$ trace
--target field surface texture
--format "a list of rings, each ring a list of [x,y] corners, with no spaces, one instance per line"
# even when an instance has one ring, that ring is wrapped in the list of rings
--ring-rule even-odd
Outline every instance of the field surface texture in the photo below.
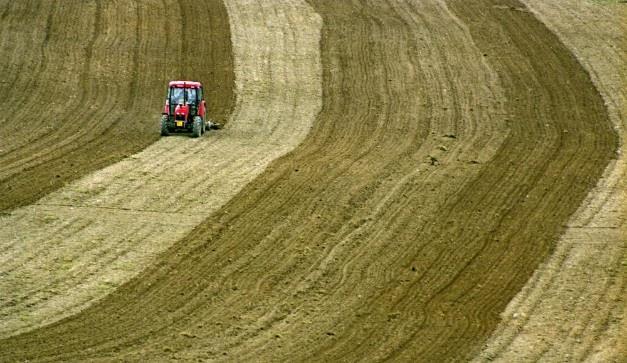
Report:
[[[563,360],[612,362],[627,357],[625,311],[627,307],[626,297],[627,257],[627,172],[624,150],[627,126],[627,44],[624,37],[627,32],[627,5],[616,2],[565,1],[551,2],[536,0],[525,0],[531,11],[558,34],[561,40],[570,48],[587,71],[603,97],[611,119],[621,138],[621,149],[617,159],[609,164],[600,182],[571,219],[552,256],[535,273],[533,277],[502,314],[503,322],[495,332],[484,352],[480,356],[480,360],[511,362],[517,359],[555,361]]]
[[[559,6],[511,0],[393,0],[147,1],[0,2],[0,67],[9,74],[0,85],[6,107],[21,103],[16,117],[29,118],[26,109],[45,105],[50,121],[17,123],[6,116],[0,127],[0,226],[0,361],[153,360],[296,361],[418,361],[619,359],[624,287],[624,161],[617,151],[624,126],[624,52],[611,22],[595,22],[617,13],[600,4],[580,9],[570,0]],[[165,81],[174,78],[196,78],[206,83],[214,119],[226,121],[226,128],[195,140],[182,135],[158,139],[157,123]],[[578,21],[597,25],[582,36],[572,29]],[[600,60],[590,45],[614,52]],[[552,317],[561,322],[558,329],[547,322]]]
[[[0,6],[0,69],[3,75],[0,85],[0,104],[4,110],[0,126],[0,211],[31,203],[69,182],[139,151],[158,139],[154,118],[163,105],[168,80],[185,77],[206,80],[209,104],[213,118],[223,121],[231,110],[233,99],[232,51],[229,33],[219,30],[229,26],[225,11],[209,11],[208,5],[199,5],[194,1],[66,1],[38,0],[16,1],[1,0]],[[192,13],[204,17],[208,21],[185,24]],[[214,7],[223,7],[220,0],[210,0]],[[210,33],[214,41],[208,43],[205,39]]]
[[[292,17],[286,8],[282,15],[290,17],[276,24],[277,33],[255,31],[256,36],[246,35],[247,29],[262,26],[246,18],[232,17],[237,59],[235,70],[238,98],[231,120],[217,137],[190,140],[188,136],[164,138],[137,154],[68,185],[41,199],[33,205],[17,209],[0,219],[7,228],[0,229],[0,240],[9,241],[0,260],[0,272],[8,276],[0,281],[0,290],[9,292],[2,297],[0,315],[5,316],[0,333],[6,336],[69,315],[83,308],[85,304],[106,295],[152,262],[154,256],[188,233],[241,189],[247,183],[264,169],[268,162],[296,146],[306,134],[320,108],[321,78],[318,51],[319,24],[313,23],[297,32],[287,24],[301,20]],[[265,10],[246,7],[235,14]],[[310,46],[296,48],[295,43]]]

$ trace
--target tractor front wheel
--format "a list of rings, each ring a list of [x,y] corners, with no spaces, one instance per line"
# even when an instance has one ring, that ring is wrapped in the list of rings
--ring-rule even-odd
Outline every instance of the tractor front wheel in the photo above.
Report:
[[[192,135],[195,138],[201,136],[203,131],[204,126],[202,120],[199,116],[195,116],[193,120]]]
[[[161,119],[161,136],[167,136],[169,135],[168,122],[168,117],[164,115]]]

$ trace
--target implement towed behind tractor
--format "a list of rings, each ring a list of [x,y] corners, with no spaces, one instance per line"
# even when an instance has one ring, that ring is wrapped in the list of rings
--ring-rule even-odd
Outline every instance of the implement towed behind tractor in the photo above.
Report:
[[[200,82],[190,81],[171,81],[169,85],[166,100],[161,119],[161,135],[166,136],[174,132],[191,132],[192,137],[199,137],[205,132],[203,131],[218,127],[206,117],[206,105],[203,94],[203,87]]]

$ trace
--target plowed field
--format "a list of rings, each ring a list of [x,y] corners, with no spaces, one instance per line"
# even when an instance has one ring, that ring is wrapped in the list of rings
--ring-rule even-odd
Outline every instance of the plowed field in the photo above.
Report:
[[[167,81],[174,78],[194,78],[206,80],[209,93],[208,98],[214,119],[225,120],[233,104],[233,80],[231,42],[227,31],[228,20],[220,1],[212,1],[220,11],[208,11],[208,5],[200,5],[193,1],[142,1],[128,3],[124,1],[33,1],[1,1],[0,42],[2,81],[0,85],[0,101],[4,111],[0,128],[0,211],[28,204],[69,182],[139,151],[159,138],[155,133],[154,112],[162,107]],[[202,15],[208,21],[186,24],[185,20],[194,14]],[[204,41],[207,34],[211,34],[213,42]]]
[[[627,356],[625,315],[627,308],[625,301],[626,292],[627,262],[627,178],[623,145],[617,159],[608,165],[600,182],[592,191],[568,223],[568,227],[548,260],[543,264],[502,314],[503,320],[480,356],[480,360],[536,360],[555,361],[564,360],[581,361],[585,360],[606,362],[619,361]],[[620,3],[584,2],[572,0],[553,3],[537,0],[526,0],[530,10],[549,26],[572,51],[587,71],[603,98],[610,117],[624,144],[627,116],[627,45],[623,38],[627,31],[627,10]]]
[[[575,20],[546,21],[542,7],[513,0],[353,1],[76,1],[0,2],[1,102],[16,114],[5,113],[0,124],[0,332],[0,361],[134,360],[333,361],[462,361],[472,359],[619,359],[621,332],[624,281],[624,217],[616,176],[619,139],[615,127],[625,119],[604,75],[612,72],[577,50],[593,42],[585,36],[570,44],[558,26]],[[591,230],[577,235],[577,223],[590,227],[610,214],[612,276],[602,293],[581,296],[602,297],[602,318],[589,318],[595,328],[579,331],[575,322],[568,332],[579,332],[586,345],[584,351],[540,322],[566,311],[590,312],[594,306],[576,304],[560,291],[548,306],[531,309],[554,279],[573,280],[569,270],[554,278],[572,239],[595,243]],[[198,140],[180,136],[158,139],[157,122],[167,79],[197,79],[205,83],[212,116],[227,126]],[[565,343],[523,355],[520,344],[535,336],[561,339]],[[535,312],[522,329],[510,317]],[[603,266],[595,265],[590,275],[601,276]],[[42,118],[33,117],[33,109],[44,109]]]

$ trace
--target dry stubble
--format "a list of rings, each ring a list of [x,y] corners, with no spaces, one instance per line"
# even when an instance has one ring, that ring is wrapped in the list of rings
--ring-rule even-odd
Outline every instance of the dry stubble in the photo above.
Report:
[[[270,165],[269,169],[158,260],[157,264],[92,307],[60,323],[0,342],[6,357],[145,359],[161,357],[276,360],[323,359],[463,360],[475,353],[497,324],[500,313],[550,251],[565,222],[591,189],[614,151],[615,140],[602,103],[587,76],[557,39],[514,1],[348,2],[311,2],[323,18],[322,57],[324,68],[324,106],[310,135],[296,151]]]
[[[273,160],[290,151],[304,139],[321,107],[321,72],[318,46],[320,22],[316,16],[302,11],[303,5],[291,4],[274,5],[252,4],[244,1],[227,3],[234,49],[237,101],[230,120],[224,129],[194,140],[185,135],[164,138],[139,153],[111,166],[87,176],[41,199],[33,205],[20,208],[0,217],[0,237],[2,253],[0,257],[0,334],[6,336],[30,330],[74,314],[105,296],[154,262],[154,258],[186,234],[235,195]]]
[[[506,362],[517,360],[534,361],[538,360],[553,361],[561,360],[618,362],[627,355],[625,315],[625,285],[627,270],[627,244],[627,171],[624,150],[608,166],[601,179],[572,218],[552,255],[543,263],[523,289],[512,301],[502,315],[503,320],[477,360],[498,360]],[[624,39],[627,29],[627,5],[615,2],[611,4],[598,1],[568,1],[552,2],[533,0],[524,0],[535,15],[557,34],[588,72],[604,100],[610,117],[624,145],[627,127],[627,44]]]

